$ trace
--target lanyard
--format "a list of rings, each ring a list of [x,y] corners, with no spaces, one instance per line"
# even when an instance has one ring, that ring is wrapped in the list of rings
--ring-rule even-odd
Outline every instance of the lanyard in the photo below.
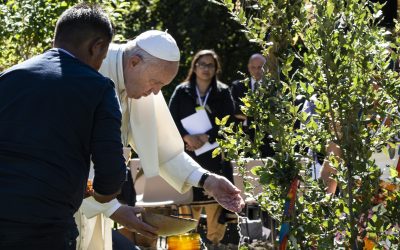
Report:
[[[200,106],[205,107],[206,104],[211,90],[213,88],[211,87],[209,88],[206,94],[204,101],[204,104],[201,98],[199,90],[197,84],[196,86],[196,90],[199,103]]]

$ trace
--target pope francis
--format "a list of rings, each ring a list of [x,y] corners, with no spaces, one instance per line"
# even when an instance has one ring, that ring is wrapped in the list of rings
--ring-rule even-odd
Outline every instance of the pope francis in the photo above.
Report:
[[[160,176],[181,193],[188,191],[192,186],[202,186],[208,192],[223,206],[229,210],[238,212],[243,208],[244,203],[240,195],[240,191],[225,178],[206,171],[184,152],[184,144],[170,114],[160,89],[170,83],[176,75],[178,71],[180,56],[179,49],[173,37],[166,32],[151,30],[143,33],[133,40],[121,45],[111,44],[107,55],[100,69],[100,73],[114,80],[116,93],[120,103],[122,114],[122,124],[121,131],[124,147],[132,146],[139,156],[146,177]],[[111,232],[112,222],[109,218],[123,225],[129,229],[150,237],[156,237],[156,229],[138,219],[135,215],[142,210],[136,207],[130,207],[119,204],[116,199],[108,203],[99,203],[90,197],[84,200],[80,210],[74,215],[81,233],[77,242],[77,249],[103,249],[108,250],[112,249]]]

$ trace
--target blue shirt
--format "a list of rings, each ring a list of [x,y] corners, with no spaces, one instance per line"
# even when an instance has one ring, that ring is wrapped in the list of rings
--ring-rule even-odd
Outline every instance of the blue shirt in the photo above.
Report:
[[[58,225],[71,221],[73,215],[82,202],[91,160],[94,162],[95,176],[93,185],[96,192],[106,195],[118,192],[125,177],[125,168],[120,133],[121,115],[113,83],[110,79],[104,77],[94,69],[61,50],[51,49],[43,54],[19,64],[0,74],[0,198],[4,204],[0,206],[0,222],[36,224],[50,223]]]

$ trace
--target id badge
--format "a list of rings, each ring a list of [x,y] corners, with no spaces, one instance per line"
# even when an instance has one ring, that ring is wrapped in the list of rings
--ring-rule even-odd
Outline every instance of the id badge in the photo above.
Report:
[[[194,109],[196,109],[196,111],[204,110],[204,107],[202,106],[198,106]]]

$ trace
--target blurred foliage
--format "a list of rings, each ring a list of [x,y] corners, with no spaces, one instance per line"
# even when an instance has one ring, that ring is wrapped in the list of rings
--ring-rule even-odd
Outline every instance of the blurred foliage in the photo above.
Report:
[[[191,61],[194,54],[201,49],[214,49],[220,57],[222,65],[222,73],[220,76],[220,81],[230,84],[233,80],[245,78],[238,71],[243,72],[247,72],[247,62],[250,55],[260,51],[260,47],[258,44],[249,42],[244,33],[240,31],[244,28],[232,19],[231,15],[227,12],[225,7],[212,1],[202,0],[180,1],[182,0],[142,0],[140,8],[136,11],[131,13],[126,20],[127,30],[125,34],[126,38],[131,38],[144,31],[150,29],[156,29],[167,30],[176,40],[178,45],[181,50],[181,65],[178,74],[173,83],[163,89],[164,94],[168,100],[176,85],[182,82],[186,77],[189,70]]]
[[[219,79],[229,85],[233,80],[245,78],[238,71],[247,72],[247,61],[250,55],[260,51],[259,45],[248,41],[244,33],[240,31],[243,27],[233,20],[224,7],[211,1],[203,0],[182,1],[176,0],[161,1],[157,0],[110,0],[106,1],[93,0],[89,2],[98,2],[109,14],[116,29],[115,42],[122,42],[135,37],[139,34],[149,29],[167,30],[175,38],[182,53],[180,70],[173,83],[163,89],[167,101],[176,85],[185,79],[190,66],[192,56],[200,49],[214,49],[220,57],[222,62],[222,73]],[[0,32],[0,72],[15,64],[51,48],[55,24],[58,17],[64,10],[80,1],[76,0],[65,1],[47,0],[39,0],[35,1],[23,0],[18,1],[10,0],[0,3],[0,20],[4,20]]]
[[[51,47],[53,33],[57,18],[68,6],[67,2],[49,1],[29,1],[24,0],[20,1],[6,1],[6,3],[0,5],[0,20],[2,20],[2,24],[0,32],[0,71],[19,62],[27,59]]]
[[[0,31],[0,71],[1,71],[19,62],[23,61],[48,49],[51,48],[54,34],[54,30],[57,19],[63,11],[81,1],[74,0],[68,1],[44,0],[33,1],[27,0],[8,0],[0,4],[0,20],[2,20],[2,25]],[[134,2],[118,0],[106,1],[92,1],[87,2],[99,3],[108,13],[116,27],[117,34],[122,34],[125,30],[124,16],[137,6]]]
[[[246,28],[247,36],[253,41],[259,43],[268,59],[266,76],[267,84],[262,88],[249,94],[244,100],[243,113],[254,118],[253,128],[258,132],[254,142],[250,142],[240,126],[227,125],[222,133],[226,139],[220,142],[225,155],[243,165],[248,154],[258,157],[257,149],[267,133],[273,140],[272,145],[276,152],[274,156],[264,160],[263,166],[254,167],[250,173],[257,175],[264,191],[257,201],[280,223],[287,222],[291,225],[288,248],[293,249],[363,249],[366,242],[374,244],[376,249],[399,249],[399,227],[400,219],[398,211],[400,200],[399,191],[384,190],[380,185],[380,170],[371,159],[372,153],[382,151],[397,151],[399,146],[395,139],[399,132],[400,123],[398,105],[400,85],[399,75],[392,66],[398,58],[397,52],[400,41],[398,37],[399,24],[392,31],[377,25],[382,19],[381,5],[364,0],[328,1],[312,0],[258,0],[238,1],[224,0],[223,2],[238,22]],[[326,195],[325,186],[311,175],[315,160],[308,150],[324,155],[327,142],[335,142],[342,151],[342,161],[331,155],[325,158],[339,171],[333,176],[339,184],[340,195]],[[296,211],[293,217],[282,217],[284,204],[290,184],[296,178],[301,178],[301,183],[296,201]],[[300,100],[309,100],[316,106],[313,114],[302,111]],[[240,170],[245,180],[250,174],[244,167]],[[249,183],[245,183],[246,191],[253,190]],[[391,178],[392,183],[399,184],[399,178]],[[390,116],[390,126],[382,121]],[[296,126],[297,121],[302,123],[301,127]],[[397,176],[392,167],[393,177]]]

